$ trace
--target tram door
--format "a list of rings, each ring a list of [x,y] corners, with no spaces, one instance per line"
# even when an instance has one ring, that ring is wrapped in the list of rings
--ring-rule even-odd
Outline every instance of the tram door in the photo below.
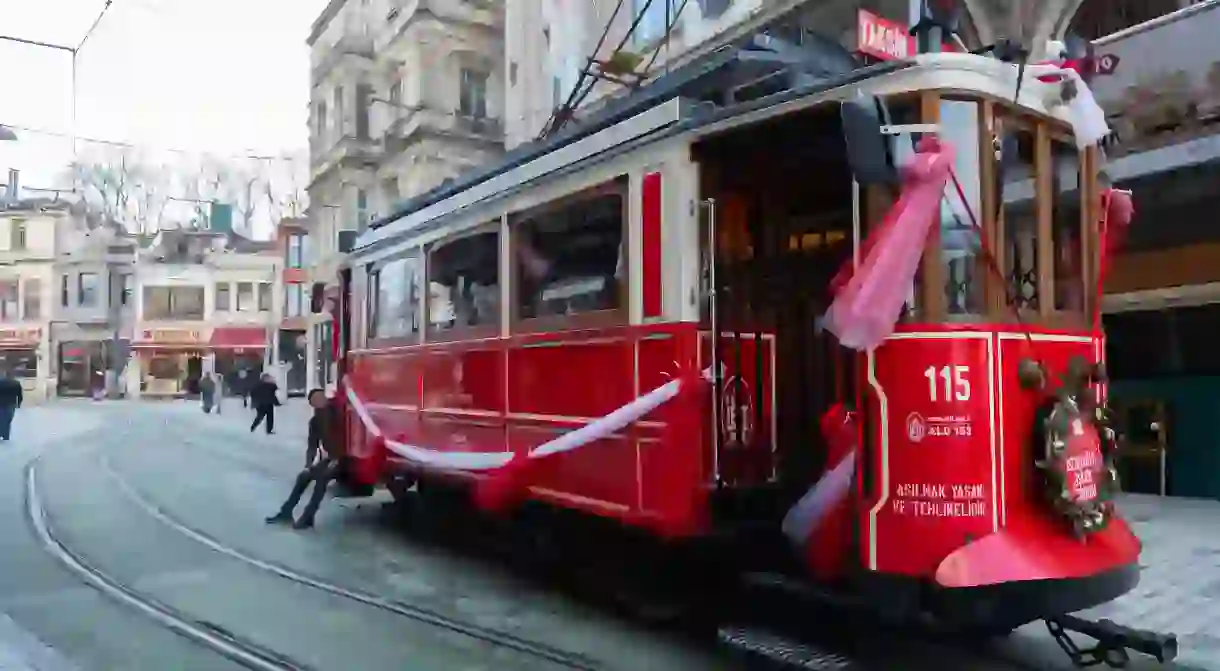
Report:
[[[722,488],[759,495],[729,498],[748,507],[737,514],[775,519],[820,476],[825,466],[826,448],[820,429],[821,415],[835,402],[849,403],[856,398],[852,356],[819,326],[829,303],[828,283],[852,252],[850,199],[828,210],[825,202],[779,198],[775,189],[766,196],[726,192],[702,203],[704,299],[704,364],[714,372],[709,413],[716,460],[717,484]]]

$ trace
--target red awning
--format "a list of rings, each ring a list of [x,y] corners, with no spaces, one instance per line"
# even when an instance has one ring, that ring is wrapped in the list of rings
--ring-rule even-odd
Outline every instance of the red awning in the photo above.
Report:
[[[265,329],[260,327],[218,327],[213,330],[208,346],[212,349],[236,350],[245,349],[264,349],[267,344],[267,334]]]

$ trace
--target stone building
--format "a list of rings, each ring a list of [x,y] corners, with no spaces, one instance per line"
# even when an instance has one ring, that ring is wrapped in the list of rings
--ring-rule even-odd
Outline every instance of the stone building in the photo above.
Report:
[[[499,157],[503,150],[504,94],[503,39],[504,3],[490,0],[332,0],[314,23],[307,42],[311,50],[310,153],[307,277],[312,285],[333,288],[343,243],[378,217],[391,213],[397,201],[422,193]],[[308,385],[325,385],[330,362],[317,360],[329,356],[321,341],[328,334],[325,315],[311,318],[306,338]]]

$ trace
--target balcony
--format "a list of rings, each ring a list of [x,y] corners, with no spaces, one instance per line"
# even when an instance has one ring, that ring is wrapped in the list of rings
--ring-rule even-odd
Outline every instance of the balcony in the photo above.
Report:
[[[342,165],[375,166],[379,157],[379,143],[369,138],[360,138],[353,135],[345,135],[333,143],[317,145],[311,148],[311,185],[329,171]]]
[[[491,31],[498,35],[504,24],[503,0],[397,0],[396,5],[389,10],[386,16],[386,26],[380,31],[376,44],[376,51],[381,54],[406,34],[419,17],[434,18],[442,23],[471,27],[485,31]]]
[[[497,29],[503,26],[504,16],[503,2],[497,2],[493,0],[465,0],[451,1],[426,0],[422,3],[428,11],[443,21],[449,21],[488,28]]]
[[[382,136],[381,150],[387,155],[399,153],[414,143],[422,133],[426,133],[489,143],[499,146],[504,142],[503,124],[500,119],[487,116],[473,116],[426,106],[401,110]]]
[[[346,57],[350,56],[365,60],[371,65],[375,54],[374,43],[371,38],[352,36],[343,36],[328,49],[321,49],[315,48],[314,55],[311,59],[311,81],[315,83],[319,82]]]

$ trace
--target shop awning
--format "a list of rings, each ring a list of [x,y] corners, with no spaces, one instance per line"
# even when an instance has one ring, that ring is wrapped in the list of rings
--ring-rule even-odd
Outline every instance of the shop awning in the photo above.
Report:
[[[260,327],[218,327],[213,330],[208,346],[211,349],[232,350],[253,349],[264,349],[267,345],[267,334],[265,329]]]

